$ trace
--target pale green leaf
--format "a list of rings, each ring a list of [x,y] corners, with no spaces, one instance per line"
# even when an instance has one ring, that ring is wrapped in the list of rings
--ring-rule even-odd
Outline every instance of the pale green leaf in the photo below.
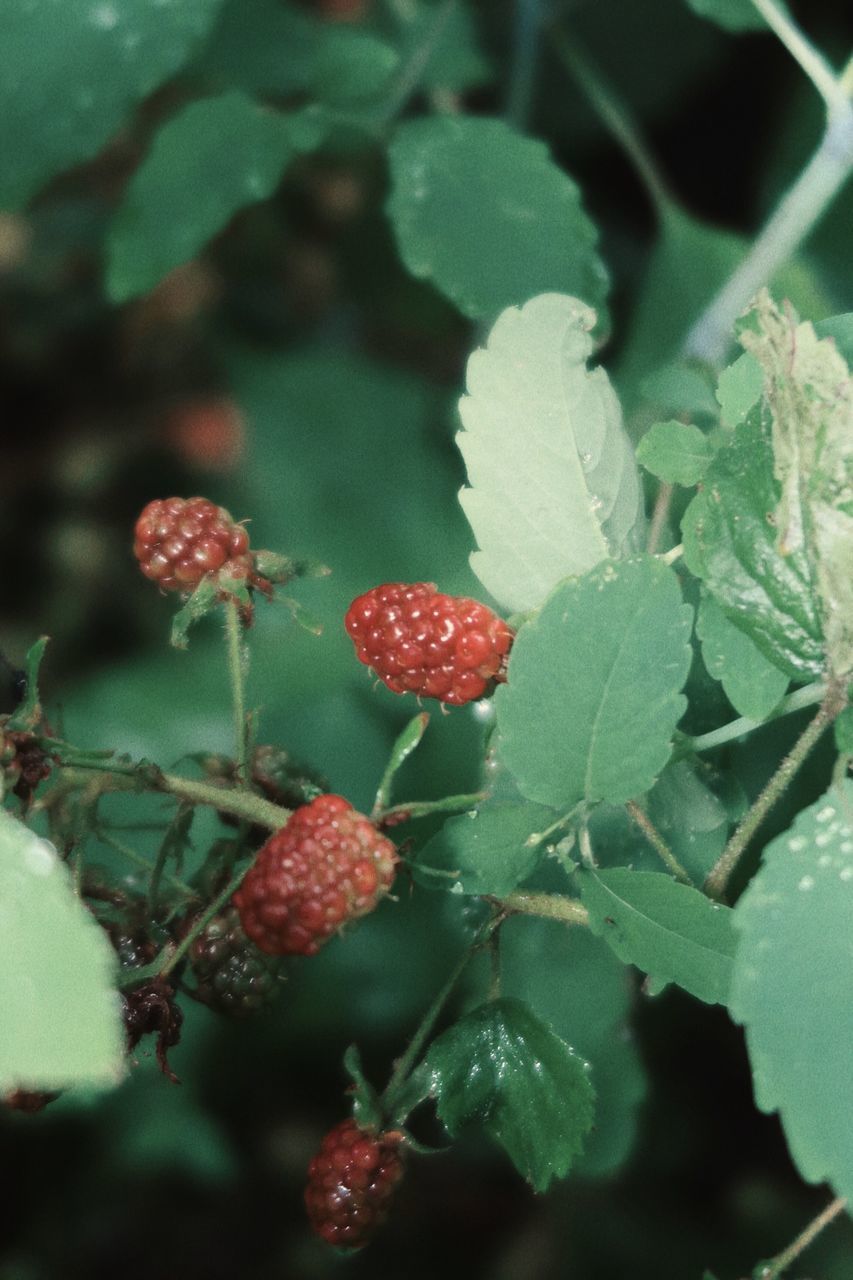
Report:
[[[716,395],[720,408],[722,425],[729,427],[735,427],[745,421],[750,411],[760,400],[763,388],[763,376],[760,365],[750,354],[746,352],[720,373]]]
[[[0,1044],[0,1094],[17,1089],[62,1089],[76,1085],[107,1086],[116,1084],[124,1073],[125,1043],[120,997],[115,987],[116,956],[106,935],[74,893],[66,868],[51,845],[5,811],[0,810],[0,937],[3,951],[0,966],[0,1021],[4,1030]]]
[[[739,942],[735,962],[731,1004],[732,1016],[745,1026],[757,1105],[766,1112],[778,1111],[794,1161],[807,1182],[829,1181],[839,1195],[853,1198],[853,1115],[850,1066],[853,1051],[853,782],[847,780],[797,817],[791,829],[770,843],[764,852],[762,866],[733,911]]]
[[[594,1114],[594,1094],[585,1062],[562,1040],[536,1018],[525,1004],[515,999],[499,999],[479,1007],[442,1034],[432,1045],[425,1061],[440,1118],[452,1137],[469,1123],[479,1122],[505,1149],[519,1171],[537,1191],[544,1191],[554,1178],[564,1177],[581,1151]]]
[[[827,656],[833,672],[842,676],[853,670],[853,378],[834,341],[818,338],[810,322],[799,323],[789,306],[783,313],[763,290],[750,316],[758,328],[744,327],[740,341],[764,369],[764,396],[770,409],[775,476],[782,490],[775,512],[778,550],[783,557],[806,554],[815,575],[820,596]]]
[[[518,134],[501,121],[483,118],[435,116],[401,125],[389,149],[392,188],[387,207],[403,260],[413,276],[429,280],[469,318],[491,320],[503,307],[520,304],[548,289],[574,294],[600,310],[607,294],[607,275],[597,251],[597,231],[583,210],[577,186],[551,159],[545,145]]]
[[[125,121],[135,105],[178,71],[215,20],[222,0],[183,0],[165,5],[161,0],[0,0],[0,208],[17,208],[55,174],[96,154]]]
[[[631,446],[623,427],[619,402],[602,367],[588,371],[594,314],[576,298],[545,293],[520,308],[507,308],[495,323],[485,346],[468,359],[467,393],[459,404],[464,430],[456,436],[468,471],[468,484],[459,497],[479,545],[470,562],[484,586],[505,606],[518,612],[538,606],[562,577],[583,573],[607,557],[635,550],[643,518],[641,489]]]
[[[508,804],[487,802],[479,808],[448,820],[439,832],[428,841],[418,855],[413,868],[415,879],[429,887],[478,895],[489,894],[501,897],[509,893],[535,869],[545,852],[545,831],[554,823],[556,815],[553,810],[532,803]]]
[[[510,661],[508,683],[498,689],[494,698],[500,732],[499,755],[527,797],[565,812],[581,800],[623,802],[647,791],[669,758],[672,733],[687,704],[680,693],[690,665],[691,609],[683,603],[676,573],[659,561],[647,557],[601,566],[583,577],[566,582],[553,593],[538,616],[519,630]]]
[[[788,685],[788,675],[768,660],[743,630],[732,622],[712,597],[705,595],[702,600],[697,615],[696,630],[702,644],[703,659],[710,674],[721,682],[731,704],[739,714],[757,722],[764,720],[783,697]]]
[[[108,243],[107,287],[113,300],[121,301],[150,289],[173,268],[196,256],[213,234],[222,229],[238,209],[268,197],[279,184],[284,170],[299,150],[313,146],[321,138],[318,129],[302,116],[285,117],[265,110],[238,92],[191,103],[162,128],[145,160],[130,183],[111,230]]]
[[[701,479],[713,455],[713,447],[707,436],[695,426],[677,421],[669,421],[653,424],[638,443],[636,459],[650,472],[666,483],[692,487]]]
[[[649,975],[656,991],[673,982],[706,1003],[726,1003],[728,999],[735,942],[730,909],[707,899],[699,890],[678,882],[665,873],[636,871],[622,868],[595,872],[585,869],[577,871],[582,899],[590,914],[590,928],[605,939],[621,960],[633,964]]]

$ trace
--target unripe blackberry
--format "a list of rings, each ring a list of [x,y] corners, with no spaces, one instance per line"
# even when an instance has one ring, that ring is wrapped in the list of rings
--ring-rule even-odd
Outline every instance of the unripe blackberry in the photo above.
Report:
[[[174,497],[152,501],[144,508],[135,525],[134,553],[144,574],[164,590],[190,592],[209,574],[216,573],[233,578],[253,578],[253,559],[249,549],[249,536],[244,526],[235,522],[226,510],[201,497],[187,499]]]
[[[264,844],[233,899],[246,934],[262,950],[273,955],[296,954],[313,955],[341,926],[372,911],[392,884],[397,861],[396,848],[365,816],[355,811],[343,797],[325,794],[294,811],[286,825]]]
[[[351,1118],[339,1124],[326,1135],[317,1154],[310,1162],[305,1197],[306,1208],[313,1231],[329,1244],[346,1249],[357,1249],[366,1245],[376,1229],[387,1217],[393,1192],[405,1171],[399,1147],[404,1135],[396,1131],[379,1134],[360,1128]]]
[[[502,680],[514,635],[512,629],[486,606],[471,599],[438,593],[433,583],[390,583],[381,585],[354,599],[346,615],[345,626],[355,645],[357,656],[395,693],[413,692],[452,705],[463,705],[484,695],[492,680]]]
[[[199,1000],[222,1013],[238,1017],[249,1016],[267,1005],[275,998],[280,984],[279,967],[274,959],[260,951],[245,935],[235,908],[231,907],[211,921],[190,947],[190,962],[197,981],[196,995]]]

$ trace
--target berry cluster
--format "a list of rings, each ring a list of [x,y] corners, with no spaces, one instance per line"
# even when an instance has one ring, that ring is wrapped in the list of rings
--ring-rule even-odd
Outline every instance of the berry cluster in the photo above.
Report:
[[[365,816],[355,811],[345,799],[336,795],[323,795],[294,811],[286,825],[265,843],[233,899],[246,935],[262,950],[273,955],[296,954],[311,956],[343,925],[372,911],[393,882],[397,859],[396,849]]]
[[[152,501],[144,508],[135,525],[134,553],[145,576],[154,581],[165,591],[191,592],[208,574],[216,573],[234,578],[253,580],[253,557],[249,550],[249,536],[244,526],[235,522],[228,511],[201,497],[187,499],[174,497]]]
[[[391,583],[380,585],[355,599],[346,614],[345,626],[356,647],[357,656],[395,693],[414,692],[458,707],[483,696],[492,680],[503,680],[507,657],[514,638],[513,630],[486,606],[472,599],[439,593],[433,583]]]
[[[378,1134],[362,1129],[349,1118],[339,1124],[326,1135],[317,1154],[309,1164],[305,1203],[310,1223],[314,1232],[327,1242],[340,1248],[357,1249],[363,1247],[386,1217],[393,1192],[403,1173],[403,1163],[399,1148],[403,1135],[395,1131]]]
[[[278,991],[279,979],[276,962],[258,950],[245,936],[235,909],[231,908],[214,918],[192,944],[189,957],[197,981],[196,998],[223,1013],[238,1017],[252,1015],[273,1000]]]

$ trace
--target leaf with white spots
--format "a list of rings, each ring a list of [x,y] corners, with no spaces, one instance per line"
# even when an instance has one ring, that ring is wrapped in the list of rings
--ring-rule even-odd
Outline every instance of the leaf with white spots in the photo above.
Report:
[[[0,208],[13,209],[23,204],[53,175],[95,155],[122,125],[138,103],[183,66],[213,24],[223,0],[0,0]]]
[[[757,1104],[764,1112],[778,1111],[793,1159],[807,1182],[828,1181],[839,1195],[853,1199],[853,1089],[850,1066],[853,1055],[853,783],[848,779],[798,816],[791,829],[768,845],[760,868],[734,910],[734,925],[739,936],[730,1006],[733,1017],[745,1027]]]
[[[584,573],[603,560],[637,551],[643,523],[642,491],[631,444],[624,429],[620,404],[603,368],[588,369],[595,314],[579,299],[559,294],[545,294],[503,312],[489,334],[486,346],[470,356],[467,372],[467,392],[459,406],[464,430],[456,436],[468,472],[468,484],[459,497],[480,548],[471,557],[472,568],[488,591],[507,608],[522,612],[539,606],[561,578]]]
[[[53,1090],[78,1085],[106,1086],[117,1083],[124,1072],[125,1044],[120,998],[115,988],[116,957],[106,935],[75,894],[66,868],[53,847],[8,813],[0,810],[0,1026],[0,1095],[17,1089]]]

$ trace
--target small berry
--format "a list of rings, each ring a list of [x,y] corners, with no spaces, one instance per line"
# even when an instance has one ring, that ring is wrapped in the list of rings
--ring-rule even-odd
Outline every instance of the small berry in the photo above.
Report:
[[[196,998],[222,1013],[239,1017],[251,1015],[270,1003],[278,992],[279,980],[276,962],[253,945],[243,932],[236,910],[230,907],[222,915],[214,917],[192,945],[190,951],[190,962],[197,981]]]
[[[343,925],[372,911],[392,884],[397,861],[397,851],[368,818],[354,810],[344,798],[336,795],[323,795],[295,810],[286,825],[265,843],[233,899],[246,935],[262,950],[272,955],[296,954],[313,955]]]
[[[355,599],[345,617],[345,626],[354,643],[359,661],[370,667],[394,693],[414,692],[453,705],[463,705],[484,695],[491,680],[504,680],[505,663],[515,635],[511,628],[485,605],[465,597],[455,597],[437,592],[435,584],[383,583]]]
[[[351,1118],[339,1124],[326,1135],[318,1152],[309,1164],[305,1203],[311,1227],[326,1242],[339,1248],[356,1249],[363,1247],[387,1216],[393,1192],[403,1173],[403,1162],[399,1149],[403,1135],[396,1131],[379,1134],[360,1128]]]
[[[251,580],[253,576],[253,558],[249,550],[249,536],[244,526],[235,522],[226,510],[201,497],[187,499],[174,497],[152,501],[144,508],[135,525],[134,553],[145,576],[154,581],[164,590],[191,592],[209,573]]]

